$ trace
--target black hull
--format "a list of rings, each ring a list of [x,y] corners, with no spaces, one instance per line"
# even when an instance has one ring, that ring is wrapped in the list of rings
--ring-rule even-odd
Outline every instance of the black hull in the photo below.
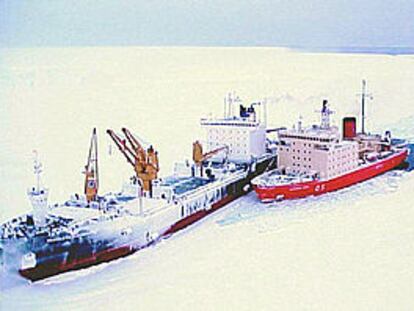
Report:
[[[148,244],[133,248],[132,243],[125,245],[113,247],[97,252],[94,249],[91,245],[72,245],[65,251],[62,250],[54,255],[48,260],[42,260],[40,257],[40,262],[34,268],[22,269],[18,272],[24,277],[32,281],[36,281],[65,272],[84,268],[104,262],[108,262],[131,254],[155,242],[149,240]],[[251,191],[250,181],[255,177],[261,174],[266,170],[274,169],[276,166],[276,158],[273,157],[256,164],[256,170],[248,173],[247,177],[230,184],[226,188],[226,196],[219,201],[213,204],[209,210],[200,210],[182,219],[171,226],[162,236],[167,237],[176,232],[183,229],[210,214],[216,211],[229,203]]]

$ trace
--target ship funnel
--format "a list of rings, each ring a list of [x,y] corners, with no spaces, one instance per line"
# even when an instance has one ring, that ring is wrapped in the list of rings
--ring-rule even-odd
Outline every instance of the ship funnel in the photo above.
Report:
[[[353,139],[355,136],[356,138],[356,118],[354,117],[347,117],[343,118],[343,139]]]

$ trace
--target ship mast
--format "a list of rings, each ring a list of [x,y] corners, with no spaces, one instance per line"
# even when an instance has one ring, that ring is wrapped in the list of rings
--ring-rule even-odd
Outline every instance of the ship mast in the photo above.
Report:
[[[362,113],[361,119],[362,117],[361,124],[361,133],[364,134],[365,134],[365,100],[368,96],[368,99],[372,99],[372,98],[371,94],[367,94],[366,91],[366,80],[363,79],[362,81],[362,85],[361,102],[361,115]]]
[[[36,185],[35,192],[38,193],[40,192],[40,176],[42,172],[42,164],[39,160],[38,158],[38,154],[36,150],[32,152],[36,153],[35,154],[34,163],[34,172],[36,176]]]
[[[42,164],[39,160],[37,151],[34,150],[35,157],[34,158],[34,172],[36,176],[36,185],[27,191],[28,196],[33,208],[33,216],[36,226],[43,226],[46,224],[46,220],[48,211],[48,196],[49,192],[48,189],[43,186],[41,182]]]
[[[322,108],[319,112],[321,113],[321,125],[320,125],[322,129],[329,129],[330,127],[330,115],[334,113],[333,111],[329,109],[328,104],[328,100],[324,99],[322,104]]]
[[[91,139],[90,145],[87,162],[85,166],[85,178],[84,191],[86,198],[88,202],[96,200],[97,192],[98,194],[99,183],[98,160],[98,152],[97,139],[96,128],[94,128]]]

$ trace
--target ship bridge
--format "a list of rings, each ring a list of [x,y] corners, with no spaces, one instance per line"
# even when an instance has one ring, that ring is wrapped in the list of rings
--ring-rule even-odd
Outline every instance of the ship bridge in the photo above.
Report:
[[[309,127],[302,127],[302,123],[301,119],[292,129],[287,129],[279,131],[279,135],[280,145],[278,149],[278,167],[284,167],[288,171],[296,174],[303,173],[317,172],[322,179],[334,177],[343,174],[356,168],[358,164],[358,160],[357,143],[353,141],[342,140],[338,127],[330,125],[329,115],[333,113],[327,106],[327,101],[323,101],[323,106],[321,112],[321,123],[318,125],[313,125]]]
[[[224,105],[224,116],[220,118],[202,118],[200,122],[201,126],[207,131],[207,148],[212,150],[224,145],[228,147],[227,159],[232,162],[243,163],[248,163],[266,153],[266,116],[265,103],[258,102],[250,104],[250,106],[245,106],[238,96],[230,94],[225,98]],[[218,161],[222,160],[224,156],[221,153],[213,157]]]

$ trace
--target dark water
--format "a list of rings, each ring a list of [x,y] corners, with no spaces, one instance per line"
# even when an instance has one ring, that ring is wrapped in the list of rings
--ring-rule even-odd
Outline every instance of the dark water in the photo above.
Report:
[[[311,48],[301,47],[293,47],[299,50],[308,52],[325,53],[335,53],[358,54],[373,54],[394,55],[414,55],[414,47],[315,47]]]

